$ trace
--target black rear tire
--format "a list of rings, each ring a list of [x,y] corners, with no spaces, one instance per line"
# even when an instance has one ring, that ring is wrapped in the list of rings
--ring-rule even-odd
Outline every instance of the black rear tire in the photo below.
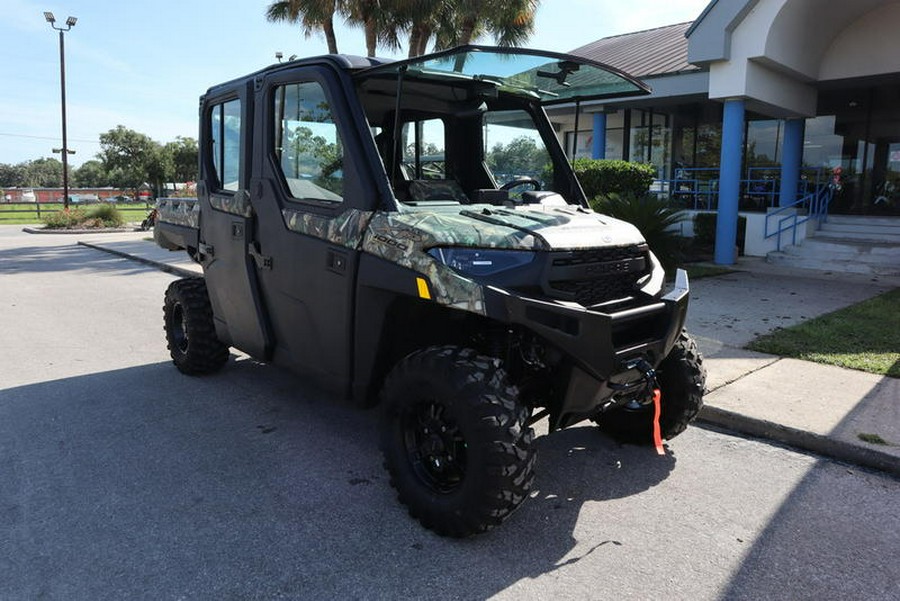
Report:
[[[673,348],[657,369],[657,379],[661,392],[660,430],[663,439],[669,440],[683,432],[696,417],[702,407],[705,390],[706,371],[702,364],[702,358],[695,341],[683,330]],[[653,403],[635,409],[621,407],[602,414],[594,420],[602,431],[620,442],[645,445],[653,444],[652,426],[653,422]]]
[[[164,308],[164,328],[166,333],[167,345],[174,363],[181,372],[190,375],[197,375],[215,372],[225,364],[229,356],[229,349],[216,336],[212,311],[204,279],[198,278],[188,278],[173,281],[166,290]]]
[[[381,393],[384,410],[382,418],[380,445],[392,485],[397,489],[399,499],[424,526],[442,536],[463,537],[486,531],[504,521],[526,498],[534,477],[535,452],[532,447],[533,430],[526,424],[530,413],[518,401],[516,388],[510,385],[499,360],[479,355],[474,350],[450,346],[432,347],[412,353],[398,363],[388,376]]]

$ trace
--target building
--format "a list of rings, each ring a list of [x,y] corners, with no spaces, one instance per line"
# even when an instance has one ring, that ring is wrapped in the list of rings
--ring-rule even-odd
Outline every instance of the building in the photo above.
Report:
[[[695,21],[598,40],[571,52],[617,67],[646,81],[654,89],[651,96],[606,103],[586,102],[557,109],[552,115],[569,154],[650,162],[657,167],[657,189],[685,203],[688,209],[717,211],[716,263],[733,263],[739,213],[749,216],[747,238],[758,238],[750,254],[763,254],[804,237],[830,215],[877,216],[900,227],[900,35],[900,1],[860,0],[827,3],[817,0],[712,0]]]
[[[62,187],[42,188],[13,188],[4,188],[3,202],[10,203],[34,202],[41,203],[62,203],[64,192]],[[96,187],[92,188],[69,188],[70,202],[79,203],[102,202],[107,201],[114,202],[134,198],[134,191],[109,187]],[[147,202],[151,201],[149,188],[143,187],[138,192],[137,200]]]

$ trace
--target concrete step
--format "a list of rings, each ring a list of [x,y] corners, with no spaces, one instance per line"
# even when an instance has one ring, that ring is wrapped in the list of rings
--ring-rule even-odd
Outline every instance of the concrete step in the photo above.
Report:
[[[791,252],[808,255],[839,255],[884,258],[900,261],[900,245],[889,242],[862,240],[854,238],[826,237],[814,237],[805,239],[800,245],[789,247]]]
[[[817,237],[805,239],[800,245],[786,247],[780,252],[770,253],[767,257],[767,262],[789,267],[879,275],[900,275],[900,243],[893,243],[889,241],[874,241],[855,238]]]
[[[766,261],[771,264],[786,267],[824,271],[863,274],[877,276],[900,276],[900,266],[896,263],[875,263],[843,258],[806,256],[793,254],[785,251],[772,252],[767,255]]]
[[[900,218],[865,217],[853,216],[829,216],[828,221],[822,224],[820,229],[813,235],[818,238],[836,238],[866,240],[870,240],[874,242],[886,242],[900,244]]]
[[[900,245],[900,228],[896,228],[896,232],[888,229],[877,231],[873,231],[869,229],[857,229],[857,226],[841,227],[829,227],[826,223],[822,228],[814,233],[815,238],[855,239],[856,240],[890,242]]]
[[[880,217],[866,216],[844,215],[839,215],[829,214],[826,222],[830,224],[855,225],[865,225],[894,226],[900,227],[900,217]]]

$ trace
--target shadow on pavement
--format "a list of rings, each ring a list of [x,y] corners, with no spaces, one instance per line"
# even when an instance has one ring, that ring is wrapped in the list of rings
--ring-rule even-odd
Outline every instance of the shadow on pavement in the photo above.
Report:
[[[788,497],[755,542],[721,598],[730,600],[785,599],[860,599],[889,601],[900,598],[900,583],[895,557],[900,545],[900,531],[897,527],[896,504],[896,488],[887,476],[871,474],[822,460],[803,479]],[[860,477],[876,484],[867,488],[866,495],[860,492]]]
[[[0,513],[6,534],[0,538],[0,598],[61,598],[202,597],[383,598],[433,597],[448,589],[465,598],[486,598],[523,579],[535,578],[599,553],[616,553],[621,543],[611,538],[577,542],[574,532],[583,504],[631,497],[664,481],[675,466],[675,457],[659,458],[649,449],[617,445],[588,426],[537,439],[540,454],[534,496],[501,527],[485,535],[461,541],[440,538],[421,528],[395,500],[377,452],[375,415],[329,401],[277,369],[240,358],[213,378],[190,378],[179,374],[166,362],[0,390],[0,465],[5,480],[0,490]],[[81,258],[63,253],[76,266]]]
[[[77,245],[73,238],[71,245],[48,246],[33,246],[18,248],[0,248],[0,273],[14,274],[21,273],[51,273],[84,270],[105,271],[110,272],[114,270],[121,275],[131,275],[138,272],[155,271],[154,268],[107,253]]]

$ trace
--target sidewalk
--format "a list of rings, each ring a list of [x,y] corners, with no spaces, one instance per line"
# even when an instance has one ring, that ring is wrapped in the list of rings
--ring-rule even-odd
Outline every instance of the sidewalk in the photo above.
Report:
[[[823,455],[900,476],[900,380],[851,370],[743,350],[743,346],[761,334],[827,313],[900,286],[900,278],[878,277],[791,269],[769,265],[760,259],[741,258],[734,273],[691,282],[691,304],[687,326],[703,351],[708,377],[708,391],[700,420],[712,425],[776,441]],[[151,233],[138,232],[79,237],[79,244],[130,258],[181,276],[200,275],[202,270],[182,252],[168,252],[147,239]],[[859,435],[876,435],[889,444],[875,444],[863,441]]]

